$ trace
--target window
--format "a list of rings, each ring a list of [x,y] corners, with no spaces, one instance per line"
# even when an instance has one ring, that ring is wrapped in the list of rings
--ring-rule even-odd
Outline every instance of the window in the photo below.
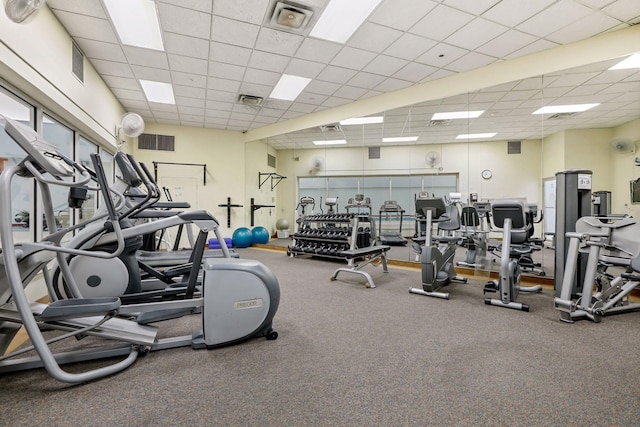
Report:
[[[12,208],[14,241],[19,242],[33,241],[32,223],[33,213],[33,188],[32,181],[21,179],[14,179],[12,186]],[[0,114],[16,120],[33,127],[34,108],[11,94],[0,87]],[[7,167],[17,165],[27,154],[2,130],[0,134],[0,171]]]

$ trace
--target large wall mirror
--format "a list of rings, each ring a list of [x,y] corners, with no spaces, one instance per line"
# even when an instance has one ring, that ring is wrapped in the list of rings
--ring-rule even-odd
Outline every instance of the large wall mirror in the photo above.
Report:
[[[427,192],[450,199],[452,193],[459,193],[461,207],[480,201],[508,198],[524,198],[535,210],[535,236],[547,241],[547,247],[552,249],[554,221],[543,216],[553,215],[553,180],[556,172],[574,167],[593,170],[593,189],[610,191],[612,213],[634,214],[629,197],[629,181],[640,176],[640,171],[634,164],[634,147],[640,136],[640,73],[637,69],[611,70],[618,61],[612,60],[554,73],[502,84],[446,98],[429,101],[368,115],[371,123],[355,124],[337,122],[270,138],[269,142],[278,148],[279,173],[298,178],[281,187],[278,199],[290,214],[291,222],[300,214],[300,198],[314,198],[314,212],[326,211],[325,199],[337,197],[340,210],[356,194],[363,194],[371,199],[371,212],[383,233],[400,231],[399,216],[380,212],[385,202],[393,199],[403,208],[402,235],[409,239],[415,231],[415,199],[418,193]],[[410,243],[390,250],[390,258],[411,262],[417,259]],[[536,257],[547,276],[553,277],[553,255]],[[579,105],[587,109],[579,112],[556,110],[544,112],[541,107]],[[485,270],[497,269],[498,262],[489,261],[482,264]],[[456,116],[437,113],[462,113],[468,113]],[[500,233],[491,233],[491,237],[499,239]]]

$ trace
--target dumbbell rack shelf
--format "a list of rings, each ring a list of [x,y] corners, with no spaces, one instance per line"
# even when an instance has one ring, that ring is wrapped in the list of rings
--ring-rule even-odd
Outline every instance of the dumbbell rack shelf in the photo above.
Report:
[[[292,256],[304,255],[347,260],[346,256],[341,255],[341,251],[354,250],[369,246],[376,238],[371,234],[374,229],[372,218],[368,214],[352,213],[333,213],[329,214],[306,215],[298,230],[294,233],[292,245],[287,248],[287,255]]]

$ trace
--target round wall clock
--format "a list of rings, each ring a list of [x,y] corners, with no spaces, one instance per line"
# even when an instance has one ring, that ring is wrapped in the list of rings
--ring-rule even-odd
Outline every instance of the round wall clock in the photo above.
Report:
[[[491,170],[487,169],[486,169],[481,172],[481,174],[482,178],[486,179],[490,179],[492,177],[492,173]]]

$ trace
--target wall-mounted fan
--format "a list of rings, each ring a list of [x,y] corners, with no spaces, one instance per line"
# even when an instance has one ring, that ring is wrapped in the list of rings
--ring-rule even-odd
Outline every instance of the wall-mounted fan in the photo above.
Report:
[[[319,172],[322,168],[324,164],[325,159],[321,156],[314,156],[311,161],[311,169],[308,173],[313,174]]]
[[[429,168],[438,168],[440,165],[440,154],[435,151],[431,151],[427,153],[425,157],[425,161]]]
[[[134,138],[142,134],[144,131],[145,126],[143,118],[139,114],[130,112],[124,114],[121,118],[120,123],[118,127],[116,132],[116,136],[118,141],[118,147],[125,143],[126,143],[125,137]]]
[[[28,18],[39,8],[44,4],[46,0],[6,0],[5,8],[5,12],[8,18],[12,21],[16,23],[20,23],[24,21]]]
[[[622,153],[635,153],[636,150],[635,143],[627,139],[618,138],[611,141],[610,144],[612,150]]]

